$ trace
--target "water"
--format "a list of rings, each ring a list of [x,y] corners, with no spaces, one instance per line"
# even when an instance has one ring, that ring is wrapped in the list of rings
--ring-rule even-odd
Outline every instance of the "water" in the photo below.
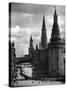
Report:
[[[31,78],[32,78],[33,68],[32,70],[32,65],[29,63],[24,63],[18,66],[22,67],[21,68],[23,74]],[[22,79],[23,76],[20,75],[20,68],[18,68],[17,78],[20,79]]]

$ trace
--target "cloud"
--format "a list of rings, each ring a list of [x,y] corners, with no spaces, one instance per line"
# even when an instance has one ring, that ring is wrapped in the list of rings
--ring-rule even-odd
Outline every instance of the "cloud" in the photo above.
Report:
[[[15,37],[11,37],[11,42],[15,41],[13,42],[15,42],[16,38],[15,40]]]
[[[9,29],[11,34],[11,41],[16,41],[16,36],[19,31],[20,31],[20,27],[18,26],[14,27],[13,27]]]
[[[10,28],[11,34],[15,34],[19,32],[20,30],[20,28],[17,24],[17,26]]]
[[[60,36],[61,38],[65,38],[65,16],[59,16],[58,19],[59,28],[60,32]]]
[[[32,29],[28,27],[26,28],[21,28],[20,26],[16,26],[14,27],[13,27],[9,30],[11,30],[11,40],[14,41],[15,41],[16,53],[17,56],[22,56],[20,55],[28,54],[29,41],[31,30]]]
[[[16,53],[17,57],[20,56],[24,56],[22,55],[28,54],[28,49],[29,45],[25,43],[22,43],[20,39],[20,42],[16,42],[15,44],[17,45],[15,45],[16,49]]]
[[[13,27],[9,30],[11,30],[11,36],[15,37],[19,38],[17,37],[22,37],[29,36],[31,32],[31,28],[26,27],[28,28],[21,28],[20,26],[16,26],[14,27]]]
[[[24,17],[28,17],[26,18],[30,17],[33,17],[34,15],[35,14],[27,13],[22,13],[23,18]]]
[[[52,25],[53,25],[53,16],[51,15],[49,15],[45,17],[46,19],[46,23],[48,23]]]
[[[59,27],[60,27],[65,24],[65,16],[58,16],[58,21]]]

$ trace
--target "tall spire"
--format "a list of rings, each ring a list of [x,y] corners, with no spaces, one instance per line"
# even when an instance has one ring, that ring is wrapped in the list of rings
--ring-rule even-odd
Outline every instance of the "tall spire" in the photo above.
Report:
[[[45,23],[44,12],[43,13],[43,18],[42,29],[45,29]]]
[[[53,45],[57,44],[58,41],[60,37],[60,35],[58,23],[56,10],[56,6],[55,8],[54,15],[54,21],[52,31],[50,43],[54,44],[53,43],[55,44]]]
[[[43,14],[43,18],[42,29],[41,42],[41,46],[42,48],[46,48],[47,46],[47,41],[46,30],[45,23],[44,12]]]
[[[57,22],[57,16],[56,9],[56,5],[55,7],[54,18],[54,22]]]

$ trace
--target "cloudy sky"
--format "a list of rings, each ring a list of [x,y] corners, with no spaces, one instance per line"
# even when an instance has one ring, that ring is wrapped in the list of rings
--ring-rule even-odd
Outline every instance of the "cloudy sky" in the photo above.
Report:
[[[43,13],[44,11],[45,21],[47,33],[47,41],[49,42],[51,35],[52,28],[53,22],[53,17],[55,9],[55,6],[51,5],[52,6],[48,5],[40,5],[32,4],[16,3],[12,3],[11,8],[11,24],[9,28],[9,29],[11,32],[11,40],[15,42],[16,53],[17,57],[20,56],[24,56],[22,55],[28,54],[29,43],[30,35],[32,35],[33,39],[34,49],[35,47],[35,45],[39,43],[41,39],[40,40],[41,36],[42,22],[43,17]],[[63,6],[56,6],[56,9],[58,17],[58,23],[61,35],[60,33],[60,35],[63,39],[64,38],[65,32],[65,7]]]

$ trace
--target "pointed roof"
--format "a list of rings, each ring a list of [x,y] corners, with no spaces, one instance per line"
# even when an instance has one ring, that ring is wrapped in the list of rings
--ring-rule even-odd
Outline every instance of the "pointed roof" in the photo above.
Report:
[[[13,40],[12,45],[12,47],[14,47],[14,43],[15,44]]]
[[[45,23],[44,12],[43,13],[43,19],[42,28],[45,28]]]
[[[30,48],[33,48],[33,43],[32,34],[30,37]]]
[[[36,43],[36,50],[38,50],[38,45]]]
[[[30,39],[30,41],[33,41],[32,36],[31,34]]]
[[[46,48],[47,46],[47,41],[46,28],[45,23],[44,12],[43,13],[43,18],[42,29],[41,42],[41,44],[42,48]]]
[[[58,17],[56,12],[56,8],[55,6],[54,17],[54,23],[53,24],[51,36],[50,43],[52,43],[52,45],[56,46],[56,43],[57,45],[59,38],[60,40],[60,35],[58,22],[58,18],[56,17]]]
[[[57,15],[56,10],[56,5],[55,7],[54,16],[56,16]]]
[[[54,22],[57,22],[57,16],[56,7],[55,5],[54,17]]]

